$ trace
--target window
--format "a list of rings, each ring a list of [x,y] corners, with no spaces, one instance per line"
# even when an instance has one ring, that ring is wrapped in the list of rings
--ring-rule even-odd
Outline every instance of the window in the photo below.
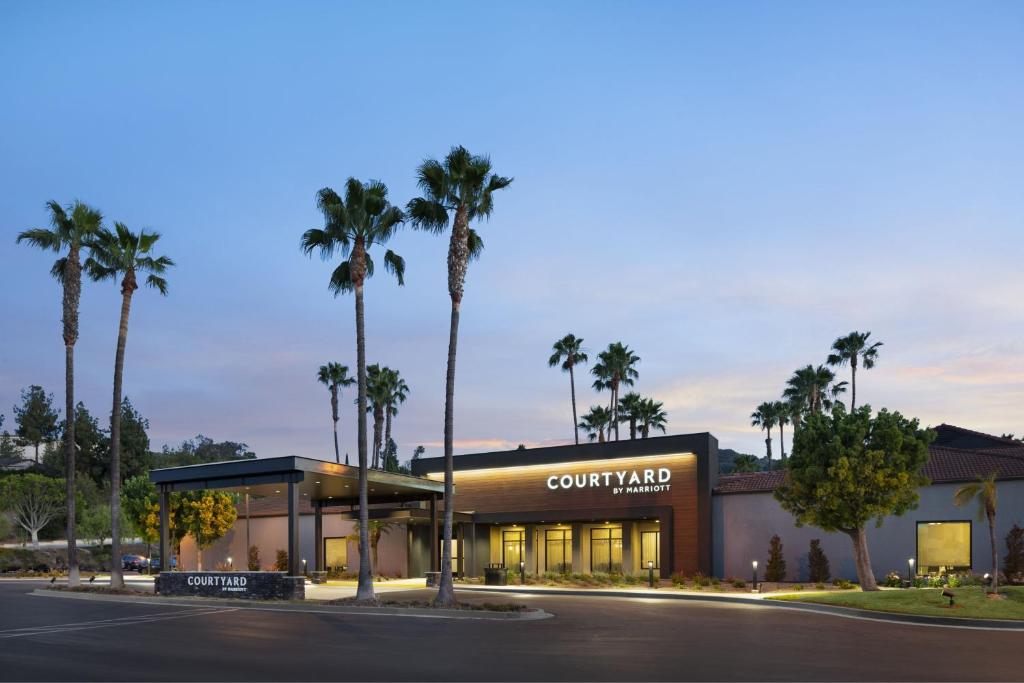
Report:
[[[459,559],[461,556],[461,546],[459,541],[456,537],[451,540],[452,556],[452,572],[459,573]],[[438,567],[442,565],[444,543],[444,539],[439,539],[438,544]]]
[[[940,574],[954,571],[969,570],[971,566],[971,521],[943,521],[941,522],[917,522],[917,572],[923,574]]]
[[[547,529],[545,533],[545,570],[550,572],[569,573],[572,569],[572,551],[571,530],[563,529]]]
[[[521,561],[525,560],[524,544],[525,540],[525,534],[523,530],[502,531],[502,563],[505,568],[515,571],[519,571]]]
[[[344,571],[347,567],[347,550],[348,540],[344,537],[339,538],[324,538],[325,550],[325,568],[328,570],[337,570]]]
[[[653,561],[653,567],[660,570],[660,531],[641,531],[641,569],[645,570],[648,569],[648,562]]]
[[[620,526],[613,528],[597,528],[591,529],[591,572],[622,573],[622,530]]]

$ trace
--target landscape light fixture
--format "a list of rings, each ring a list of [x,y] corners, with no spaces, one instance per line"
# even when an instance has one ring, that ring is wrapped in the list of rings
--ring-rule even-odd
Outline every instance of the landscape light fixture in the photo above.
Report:
[[[525,561],[520,559],[520,582],[522,586],[525,581]]]
[[[654,564],[653,560],[649,560],[647,564],[648,564],[649,576],[649,587],[654,589]]]
[[[232,558],[233,557],[229,556],[226,558],[229,569],[229,571],[232,567]]]
[[[915,577],[914,571],[915,559],[912,557],[908,559],[908,580],[913,581]]]
[[[752,592],[756,592],[757,588],[757,578],[758,561],[753,559],[752,564],[753,577],[752,580]]]

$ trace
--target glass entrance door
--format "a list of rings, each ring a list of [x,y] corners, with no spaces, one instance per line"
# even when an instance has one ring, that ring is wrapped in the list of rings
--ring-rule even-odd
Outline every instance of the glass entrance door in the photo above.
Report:
[[[519,571],[521,561],[525,560],[525,534],[523,530],[509,530],[502,532],[502,562],[503,566],[511,571]]]

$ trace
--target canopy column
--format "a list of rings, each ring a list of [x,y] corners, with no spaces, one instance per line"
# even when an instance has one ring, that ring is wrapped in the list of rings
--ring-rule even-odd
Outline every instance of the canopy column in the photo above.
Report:
[[[290,481],[287,486],[288,512],[288,564],[290,576],[302,576],[302,564],[300,554],[300,530],[299,499],[300,495],[298,483]]]
[[[432,494],[430,500],[429,508],[430,512],[430,524],[431,528],[430,537],[430,571],[435,572],[439,571],[439,554],[440,548],[438,534],[437,500],[438,498],[436,494]]]
[[[314,525],[315,547],[315,571],[324,571],[324,553],[323,530],[323,508],[321,502],[314,502]]]

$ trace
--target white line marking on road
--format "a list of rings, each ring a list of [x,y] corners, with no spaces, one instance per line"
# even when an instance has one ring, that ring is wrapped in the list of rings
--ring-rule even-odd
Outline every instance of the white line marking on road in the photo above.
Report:
[[[134,617],[123,617],[111,619],[33,627],[0,631],[0,639],[4,639],[37,635],[44,635],[71,631],[88,630],[120,626],[136,625],[195,616],[203,616],[236,611],[237,607],[236,608],[194,609],[183,612],[167,613],[158,613],[146,615],[138,615]]]

